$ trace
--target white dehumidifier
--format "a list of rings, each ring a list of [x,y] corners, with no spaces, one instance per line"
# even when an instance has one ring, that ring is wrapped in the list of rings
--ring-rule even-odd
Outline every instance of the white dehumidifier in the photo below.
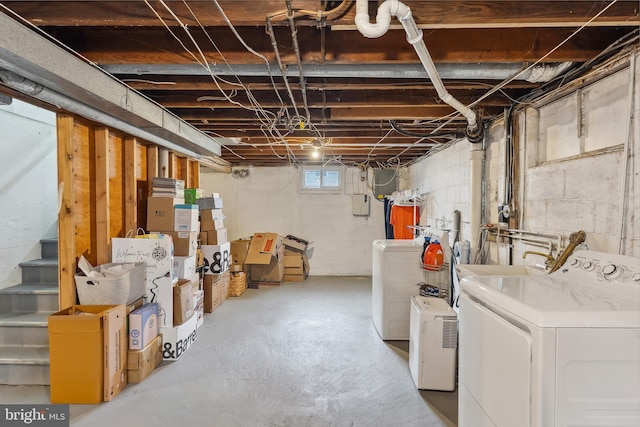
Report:
[[[411,299],[409,355],[409,365],[412,376],[418,389],[449,391],[455,390],[456,384],[455,372],[456,368],[457,333],[457,314],[442,298],[414,296]]]

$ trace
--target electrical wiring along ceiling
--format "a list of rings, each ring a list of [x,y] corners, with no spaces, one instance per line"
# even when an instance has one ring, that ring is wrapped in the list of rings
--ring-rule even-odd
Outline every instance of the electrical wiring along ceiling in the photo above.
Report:
[[[265,0],[139,1],[0,1],[0,11],[41,30],[67,48],[100,67],[207,134],[235,140],[222,148],[222,157],[233,165],[277,166],[318,162],[389,168],[408,165],[465,136],[466,118],[442,101],[395,17],[388,32],[379,38],[365,38],[355,27],[355,1]],[[619,51],[637,43],[639,1],[409,1],[402,2],[409,7],[446,89],[454,98],[473,109],[481,123],[487,123],[568,82]],[[369,2],[370,21],[374,23],[380,2]]]

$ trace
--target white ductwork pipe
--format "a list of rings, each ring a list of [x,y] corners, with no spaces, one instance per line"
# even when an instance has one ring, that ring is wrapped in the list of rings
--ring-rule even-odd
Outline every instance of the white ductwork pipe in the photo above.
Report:
[[[449,105],[465,116],[468,122],[467,131],[467,138],[472,142],[480,142],[482,138],[482,127],[478,125],[476,115],[471,109],[461,103],[448,92],[439,76],[434,63],[423,40],[423,34],[416,24],[409,7],[397,0],[385,0],[378,9],[375,23],[369,22],[368,5],[368,0],[357,0],[355,23],[360,33],[369,38],[376,38],[385,34],[388,30],[392,16],[396,16],[401,23],[407,35],[407,41],[412,44],[440,98]]]

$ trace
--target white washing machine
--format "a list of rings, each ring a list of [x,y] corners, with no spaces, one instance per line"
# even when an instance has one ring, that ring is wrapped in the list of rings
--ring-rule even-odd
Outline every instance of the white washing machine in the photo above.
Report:
[[[507,427],[640,426],[640,259],[591,251],[576,251],[559,271],[543,276],[498,277],[467,276],[461,282],[461,299],[459,319],[459,427]]]
[[[383,340],[409,340],[411,297],[420,293],[417,284],[424,280],[422,271],[419,266],[419,261],[422,250],[422,244],[409,240],[374,240],[372,254],[372,318],[374,326]]]
[[[455,372],[456,364],[457,334],[457,316],[455,311],[441,298],[413,296],[411,300],[409,358],[409,365],[411,374],[418,389],[449,391],[455,390],[456,384]]]

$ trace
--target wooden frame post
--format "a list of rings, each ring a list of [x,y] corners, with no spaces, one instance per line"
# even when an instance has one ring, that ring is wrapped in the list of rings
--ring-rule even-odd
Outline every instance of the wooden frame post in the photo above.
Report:
[[[58,266],[59,310],[76,304],[75,270],[77,265],[75,255],[75,238],[74,207],[75,202],[74,187],[74,179],[75,175],[73,162],[74,152],[74,117],[67,115],[57,115],[58,165],[59,203],[58,226]]]

